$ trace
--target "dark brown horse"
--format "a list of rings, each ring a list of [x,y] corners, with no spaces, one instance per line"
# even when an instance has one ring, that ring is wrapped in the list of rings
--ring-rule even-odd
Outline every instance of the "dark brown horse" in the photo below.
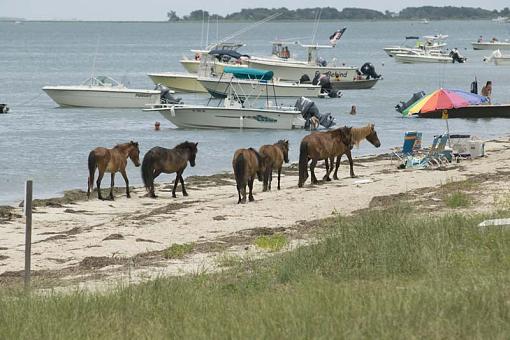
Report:
[[[352,127],[351,132],[352,144],[358,146],[365,139],[377,148],[381,145],[380,141],[375,130],[375,124],[368,124],[367,126],[358,128]],[[353,169],[353,163],[351,151],[352,148],[345,152],[348,158],[350,166],[350,176],[355,177]],[[339,154],[336,159],[335,171],[334,172],[333,179],[338,180],[337,174],[340,163],[341,158],[343,154]],[[326,168],[328,168],[328,161],[326,158]],[[333,165],[333,160],[331,160],[331,168]]]
[[[279,140],[278,142],[272,145],[264,145],[260,147],[259,151],[260,155],[265,158],[265,168],[263,183],[263,191],[271,190],[271,186],[273,169],[277,169],[278,173],[278,184],[277,189],[280,190],[280,178],[283,162],[287,163],[289,162],[288,155],[289,148],[289,144],[288,140]]]
[[[351,149],[353,144],[352,141],[351,128],[347,126],[333,130],[324,132],[314,132],[304,137],[300,145],[299,166],[299,176],[298,187],[302,187],[308,177],[308,163],[311,159],[310,167],[312,185],[318,183],[314,170],[318,160],[331,159],[331,164],[333,164],[334,157],[345,153]],[[325,178],[329,178],[329,173],[331,172],[328,165],[326,170],[327,172]]]
[[[232,163],[233,168],[236,181],[236,185],[239,199],[238,198],[238,203],[246,203],[246,184],[249,188],[249,201],[254,201],[253,194],[253,183],[256,175],[259,181],[263,181],[263,176],[265,169],[264,159],[253,147],[248,149],[239,149],[235,152]]]
[[[183,172],[187,166],[188,161],[193,168],[194,168],[197,151],[197,147],[198,143],[195,143],[186,141],[178,145],[172,149],[168,149],[161,147],[154,147],[145,154],[142,164],[142,177],[145,187],[149,192],[149,197],[155,198],[154,180],[162,173],[177,173],[172,192],[172,197],[176,198],[176,188],[179,181],[181,182],[183,196],[188,196],[184,185],[184,181],[182,176]]]
[[[103,199],[101,193],[100,186],[104,173],[107,172],[111,173],[111,187],[109,199],[114,200],[113,191],[115,173],[120,171],[125,181],[126,187],[126,194],[128,198],[130,198],[129,187],[129,183],[126,171],[127,159],[129,157],[136,167],[140,166],[139,155],[140,153],[138,143],[131,141],[132,142],[117,145],[111,149],[100,147],[96,148],[89,153],[88,162],[89,175],[88,184],[87,197],[90,197],[91,190],[93,190],[95,169],[97,168],[99,172],[96,184],[97,184],[98,199]]]

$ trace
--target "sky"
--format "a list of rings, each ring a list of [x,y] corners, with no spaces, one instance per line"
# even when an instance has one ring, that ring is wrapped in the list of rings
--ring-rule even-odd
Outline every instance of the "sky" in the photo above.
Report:
[[[397,11],[404,7],[429,5],[438,6],[445,6],[445,0],[432,0],[428,1],[418,0],[365,0],[361,1],[349,0],[322,0],[318,1],[306,0],[255,0],[248,1],[244,0],[193,0],[189,1],[179,0],[0,0],[0,17],[19,17],[28,19],[87,20],[144,20],[151,21],[166,20],[166,12],[174,9],[180,17],[194,10],[203,9],[213,13],[224,15],[244,8],[265,7],[286,7],[290,9],[316,7],[335,7],[339,9],[346,7],[370,8],[382,11],[386,10]],[[474,0],[449,0],[448,5],[454,6],[481,7],[487,9],[501,9],[505,7],[510,7],[510,2],[506,0],[490,0],[486,1]]]

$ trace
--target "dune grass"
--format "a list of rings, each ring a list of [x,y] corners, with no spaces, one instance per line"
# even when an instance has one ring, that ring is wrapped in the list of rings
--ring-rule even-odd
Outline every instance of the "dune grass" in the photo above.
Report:
[[[285,235],[281,234],[275,234],[271,235],[263,235],[256,238],[254,243],[258,247],[264,250],[266,250],[270,252],[276,252],[281,250],[288,243],[286,238]]]
[[[445,197],[445,201],[446,205],[450,208],[462,208],[470,206],[471,202],[471,199],[468,194],[465,193],[461,191],[455,191]]]
[[[185,255],[190,253],[193,251],[194,245],[193,243],[187,243],[183,244],[173,244],[165,250],[163,256],[167,259],[180,259],[184,257]]]
[[[487,216],[449,215],[435,218],[416,215],[407,209],[394,208],[382,211],[369,212],[353,218],[335,217],[319,242],[262,260],[242,260],[235,267],[217,274],[203,274],[178,278],[161,279],[135,286],[121,288],[106,294],[77,293],[27,297],[21,294],[0,292],[0,339],[90,339],[166,339],[179,338],[202,339],[256,338],[297,339],[367,338],[371,339],[448,338],[476,338],[507,339],[510,329],[510,232],[500,228],[482,231],[476,225]]]

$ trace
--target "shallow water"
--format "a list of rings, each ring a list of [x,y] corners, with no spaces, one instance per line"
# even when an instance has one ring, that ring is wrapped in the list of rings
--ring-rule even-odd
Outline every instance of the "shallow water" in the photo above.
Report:
[[[170,147],[184,140],[199,141],[198,166],[186,170],[185,175],[207,174],[230,169],[232,153],[239,147],[256,146],[285,138],[291,141],[290,161],[297,160],[299,140],[308,132],[295,131],[179,130],[157,113],[147,113],[137,110],[60,108],[40,90],[43,85],[77,84],[90,76],[95,61],[95,74],[106,74],[123,81],[132,87],[149,88],[153,86],[146,73],[161,71],[184,71],[177,60],[191,48],[200,48],[201,23],[139,23],[27,22],[22,24],[0,23],[0,101],[10,104],[12,114],[0,115],[0,203],[9,203],[22,198],[25,179],[34,179],[36,197],[49,197],[71,188],[86,188],[88,151],[97,146],[110,146],[130,140],[140,141],[142,154],[155,145]],[[402,119],[393,107],[401,100],[407,100],[413,92],[424,90],[429,92],[440,86],[469,89],[469,84],[476,75],[480,83],[493,80],[495,102],[510,102],[510,67],[487,65],[480,60],[489,52],[470,50],[470,42],[481,34],[487,37],[510,38],[510,25],[498,24],[488,21],[440,21],[426,25],[409,22],[321,22],[317,35],[319,43],[326,43],[329,35],[339,27],[348,26],[347,31],[337,47],[321,54],[329,61],[335,56],[338,61],[358,67],[370,60],[385,77],[372,90],[346,91],[341,99],[316,99],[321,112],[332,112],[340,125],[358,125],[374,122],[383,146],[378,150],[365,142],[354,154],[359,155],[386,151],[402,143],[405,130],[423,130],[425,145],[432,140],[432,135],[445,131],[445,122],[440,120]],[[400,44],[406,35],[449,34],[449,47],[458,47],[469,60],[467,64],[429,65],[424,64],[408,65],[397,64],[382,51],[386,45]],[[302,42],[310,42],[313,22],[299,23],[269,23],[250,31],[238,38],[248,45],[241,51],[248,54],[265,55],[270,54],[270,41],[276,38],[299,37]],[[471,120],[449,120],[451,133],[467,133],[489,138],[508,134],[510,120],[501,119]],[[219,24],[218,35],[222,37],[245,26],[240,23]],[[141,184],[140,171],[130,164],[128,174],[133,185]],[[207,101],[204,95],[184,95],[186,103]],[[354,117],[347,114],[354,103],[360,113]],[[305,53],[297,48],[291,49],[292,55],[303,58]],[[153,131],[154,121],[161,121],[162,131]],[[216,38],[216,25],[211,25],[210,41]],[[161,179],[168,181],[174,178],[164,174]],[[124,185],[118,175],[116,185]],[[294,100],[283,100],[292,105]]]

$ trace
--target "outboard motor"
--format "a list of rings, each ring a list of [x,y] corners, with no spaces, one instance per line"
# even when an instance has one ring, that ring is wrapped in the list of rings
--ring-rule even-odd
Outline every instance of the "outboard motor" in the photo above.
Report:
[[[331,126],[335,125],[334,118],[330,113],[322,114],[321,115],[315,103],[309,99],[304,97],[301,97],[296,101],[295,108],[302,113],[303,118],[306,120],[305,127],[307,129],[309,129],[311,124],[311,118],[315,117],[319,120],[319,124],[326,128],[330,128]]]
[[[342,95],[340,91],[334,91],[333,87],[332,86],[329,74],[324,74],[320,76],[318,83],[321,87],[321,93],[326,94],[330,97],[333,98],[337,98],[342,96],[340,95]]]
[[[299,82],[300,83],[310,83],[311,80],[307,74],[303,74],[300,79]]]
[[[367,76],[366,79],[368,80],[372,78],[374,79],[378,79],[382,76],[376,73],[375,68],[373,64],[369,62],[367,62],[361,66],[360,70],[363,75]]]
[[[476,77],[475,79],[471,84],[470,92],[474,94],[478,94],[478,83]]]
[[[401,113],[407,108],[417,101],[418,100],[422,98],[426,95],[424,91],[419,91],[421,92],[414,93],[412,97],[406,102],[401,102],[397,105],[395,107],[396,111],[400,112]]]
[[[463,63],[468,59],[460,55],[459,51],[455,48],[450,51],[449,55],[452,59],[452,63],[458,62],[459,63]]]
[[[8,108],[7,104],[0,104],[0,113],[4,114],[9,112],[9,106]]]
[[[177,104],[181,103],[181,98],[175,98],[171,93],[169,88],[161,84],[156,84],[155,89],[155,90],[159,90],[161,92],[160,96],[160,100],[161,104]]]

